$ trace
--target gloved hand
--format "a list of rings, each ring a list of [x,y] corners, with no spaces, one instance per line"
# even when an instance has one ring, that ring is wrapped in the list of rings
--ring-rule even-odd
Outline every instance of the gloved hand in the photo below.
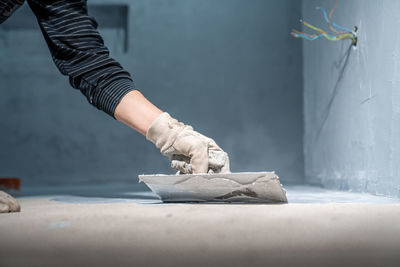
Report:
[[[160,149],[161,153],[169,157],[171,161],[171,167],[181,173],[223,173],[230,172],[229,165],[229,157],[213,140],[193,130],[191,126],[185,125],[170,116],[168,113],[164,112],[157,117],[152,123],[148,129],[146,134],[146,138],[153,143]]]
[[[12,196],[8,194],[3,191],[0,191],[0,213],[17,212],[21,211],[20,210],[20,206],[17,200],[12,197]]]

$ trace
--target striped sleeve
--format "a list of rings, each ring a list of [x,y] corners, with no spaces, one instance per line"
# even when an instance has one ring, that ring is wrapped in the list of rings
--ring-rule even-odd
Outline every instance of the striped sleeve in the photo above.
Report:
[[[114,112],[117,105],[125,94],[134,89],[134,84],[128,72],[124,70],[120,64],[109,56],[109,51],[105,46],[102,38],[97,30],[97,22],[87,14],[86,0],[49,0],[45,1],[31,0],[27,0],[30,6],[36,16],[42,32],[48,45],[54,61],[61,73],[68,76],[71,85],[82,92],[91,104],[114,117]]]
[[[0,24],[10,17],[15,10],[23,4],[25,0],[1,0],[0,3]]]

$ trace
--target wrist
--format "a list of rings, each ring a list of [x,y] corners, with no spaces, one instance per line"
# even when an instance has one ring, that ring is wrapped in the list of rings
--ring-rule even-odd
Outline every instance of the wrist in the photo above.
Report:
[[[147,131],[151,124],[162,112],[162,111],[145,98],[142,93],[138,90],[133,90],[125,95],[121,100],[117,107],[116,107],[114,115],[116,119],[120,121],[144,135],[146,135]]]

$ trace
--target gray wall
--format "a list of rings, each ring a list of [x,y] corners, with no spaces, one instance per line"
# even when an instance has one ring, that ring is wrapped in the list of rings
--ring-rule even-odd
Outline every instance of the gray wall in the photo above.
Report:
[[[211,137],[230,154],[232,171],[253,171],[276,170],[284,183],[303,183],[301,42],[294,41],[288,33],[293,26],[297,27],[301,9],[300,1],[228,0],[170,0],[100,1],[89,1],[89,14],[92,6],[104,3],[124,3],[128,7],[127,24],[107,25],[111,21],[118,21],[118,14],[100,8],[98,19],[101,31],[112,54],[134,76],[137,85],[151,101],[180,120],[193,125],[199,131]],[[0,27],[0,92],[0,176],[17,176],[23,178],[23,185],[68,184],[85,184],[136,181],[138,173],[171,173],[168,160],[161,156],[156,148],[143,137],[89,105],[79,91],[70,88],[66,77],[61,76],[51,60],[48,50],[35,22],[26,10],[20,10],[8,21]],[[126,41],[125,28],[128,32]]]
[[[392,0],[377,1],[373,0],[367,1],[363,0],[353,1],[339,1],[339,6],[334,15],[335,22],[348,27],[359,26],[357,49],[349,49],[350,41],[333,43],[325,40],[307,41],[303,42],[304,78],[304,105],[305,127],[304,141],[306,181],[327,187],[395,196],[400,196],[400,34],[397,30],[400,26],[399,13],[400,1]],[[329,9],[335,1],[303,1],[303,18],[316,25],[324,25],[322,15],[314,8],[321,5]]]

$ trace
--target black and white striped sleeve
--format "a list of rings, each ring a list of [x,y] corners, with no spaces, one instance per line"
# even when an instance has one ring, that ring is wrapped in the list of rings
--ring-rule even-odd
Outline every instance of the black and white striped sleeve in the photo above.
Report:
[[[26,0],[1,0],[0,3],[0,23],[4,22],[7,19],[12,15],[14,11],[20,7],[24,2]]]
[[[29,5],[35,14],[56,65],[62,74],[69,76],[69,80],[72,87],[81,90],[91,104],[114,117],[114,111],[120,101],[125,94],[134,89],[134,84],[128,72],[124,70],[120,64],[109,56],[109,51],[105,46],[102,38],[97,30],[97,22],[87,14],[86,0],[28,0]]]

